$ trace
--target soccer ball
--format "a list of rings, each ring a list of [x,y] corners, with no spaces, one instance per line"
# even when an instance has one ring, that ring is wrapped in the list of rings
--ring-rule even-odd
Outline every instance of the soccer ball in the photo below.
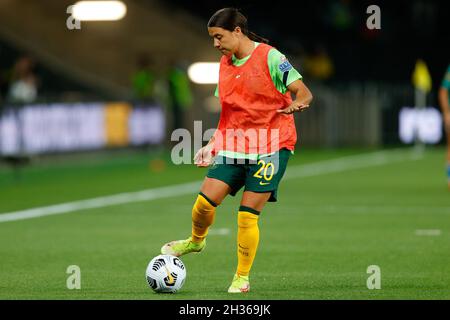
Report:
[[[185,281],[186,275],[186,269],[182,261],[177,257],[169,255],[158,255],[151,260],[146,269],[146,278],[149,285],[156,293],[174,293],[181,289]]]

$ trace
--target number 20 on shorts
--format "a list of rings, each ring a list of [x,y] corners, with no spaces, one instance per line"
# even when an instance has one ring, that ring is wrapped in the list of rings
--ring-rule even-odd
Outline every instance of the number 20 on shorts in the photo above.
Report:
[[[264,178],[264,180],[269,181],[272,179],[275,171],[275,168],[272,162],[267,163],[263,160],[259,160],[257,164],[258,166],[261,165],[261,166],[256,172],[253,176],[259,179]],[[268,172],[270,172],[270,175],[268,175]],[[261,174],[262,172],[262,176]]]

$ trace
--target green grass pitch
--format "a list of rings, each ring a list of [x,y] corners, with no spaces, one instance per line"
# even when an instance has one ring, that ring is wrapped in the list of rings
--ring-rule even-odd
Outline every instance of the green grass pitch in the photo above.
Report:
[[[450,192],[446,187],[444,148],[427,148],[422,157],[408,158],[406,149],[400,153],[404,158],[371,165],[306,175],[283,180],[279,190],[279,203],[267,205],[260,217],[260,244],[251,275],[251,292],[246,295],[230,295],[226,293],[236,267],[236,217],[241,191],[236,198],[228,197],[218,209],[213,230],[228,229],[229,233],[211,233],[204,253],[181,257],[187,268],[186,284],[178,294],[154,294],[147,285],[144,274],[147,264],[159,251],[164,242],[187,237],[190,233],[191,208],[198,190],[192,190],[192,194],[79,211],[64,214],[0,223],[0,299],[450,299]],[[201,180],[207,171],[187,165],[177,166],[168,164],[164,171],[152,171],[149,165],[150,155],[142,153],[126,154],[118,153],[108,157],[82,158],[64,161],[41,162],[23,170],[17,179],[9,168],[0,167],[0,212],[4,213],[108,195]],[[372,151],[368,150],[317,150],[300,148],[290,160],[285,178],[300,166]],[[81,270],[81,290],[66,289],[68,265],[78,265]],[[369,290],[366,285],[369,265],[378,265],[381,270],[381,290]],[[421,235],[418,230],[440,230],[434,235]]]

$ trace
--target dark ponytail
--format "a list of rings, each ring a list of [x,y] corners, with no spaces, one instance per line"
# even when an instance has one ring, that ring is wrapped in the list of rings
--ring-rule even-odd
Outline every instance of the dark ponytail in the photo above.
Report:
[[[229,31],[234,31],[235,27],[240,27],[243,33],[250,39],[257,42],[269,43],[269,40],[258,35],[248,30],[247,19],[238,9],[234,8],[223,8],[214,13],[208,22],[207,27],[219,27],[225,29]]]
[[[249,31],[247,35],[249,39],[250,39],[254,41],[268,44],[269,42],[269,40],[258,35],[253,32]]]

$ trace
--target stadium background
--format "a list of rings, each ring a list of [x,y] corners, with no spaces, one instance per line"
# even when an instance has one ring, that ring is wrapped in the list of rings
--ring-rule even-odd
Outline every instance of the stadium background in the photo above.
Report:
[[[168,299],[150,292],[143,276],[146,264],[165,241],[187,235],[190,224],[190,212],[196,187],[205,172],[189,165],[175,166],[170,159],[172,129],[183,127],[193,132],[194,120],[202,121],[203,130],[216,127],[220,108],[214,94],[215,84],[198,84],[186,79],[187,66],[198,61],[216,62],[219,58],[205,27],[208,19],[219,7],[236,6],[248,16],[250,29],[267,38],[296,66],[314,95],[314,102],[308,112],[296,117],[300,140],[277,205],[269,205],[261,226],[262,235],[260,252],[255,263],[254,288],[249,299],[368,299],[372,298],[411,299],[450,298],[449,254],[449,202],[445,176],[445,141],[439,125],[440,139],[422,148],[400,140],[400,109],[416,105],[416,90],[411,80],[418,58],[426,62],[433,85],[423,106],[439,110],[437,92],[449,62],[447,7],[446,1],[302,1],[298,4],[251,1],[186,1],[126,0],[127,14],[122,20],[110,22],[81,22],[81,29],[67,29],[67,8],[73,1],[25,1],[5,0],[0,2],[0,239],[0,299]],[[224,292],[234,267],[235,213],[239,202],[231,197],[220,207],[207,252],[203,256],[185,257],[189,277],[183,291],[169,299],[229,299]],[[14,99],[10,92],[24,58],[29,57],[38,95]],[[82,290],[68,290],[66,284],[68,265],[79,265],[82,273]],[[373,3],[381,7],[381,30],[366,29],[367,7]],[[382,290],[367,290],[368,265],[379,265],[382,271]],[[34,208],[68,214],[52,215],[19,220],[7,218]],[[86,206],[82,201],[97,198],[96,205]],[[69,209],[48,207],[70,203]],[[145,196],[139,201],[137,193],[144,190]]]

